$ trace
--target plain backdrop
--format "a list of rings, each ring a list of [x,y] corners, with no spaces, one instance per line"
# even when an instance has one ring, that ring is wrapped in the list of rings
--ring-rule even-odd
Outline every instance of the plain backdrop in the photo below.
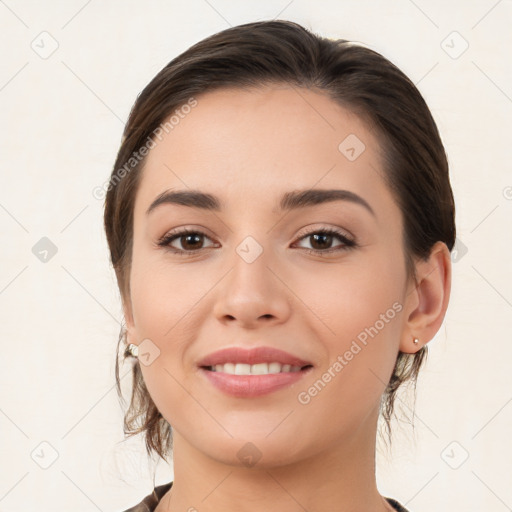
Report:
[[[512,339],[510,327],[512,316],[512,2],[508,0],[403,0],[389,1],[337,0],[327,1],[283,0],[239,2],[225,0],[155,1],[111,0],[27,1],[1,0],[0,5],[0,106],[1,110],[0,261],[0,511],[120,511],[136,504],[151,491],[153,463],[146,459],[141,437],[123,443],[122,413],[114,387],[114,355],[122,316],[118,290],[110,264],[102,222],[103,203],[92,192],[109,178],[125,120],[138,93],[165,64],[198,40],[236,24],[275,18],[294,20],[324,36],[359,41],[392,60],[415,82],[431,108],[447,150],[456,205],[458,236],[450,304],[444,324],[429,345],[430,355],[418,383],[414,434],[406,418],[412,414],[405,397],[398,404],[402,420],[394,423],[394,448],[389,456],[379,447],[377,474],[380,493],[398,499],[413,512],[463,510],[467,512],[512,510],[512,371]],[[171,481],[173,469],[162,463],[156,466],[156,484]],[[123,385],[129,385],[128,366],[122,369]]]

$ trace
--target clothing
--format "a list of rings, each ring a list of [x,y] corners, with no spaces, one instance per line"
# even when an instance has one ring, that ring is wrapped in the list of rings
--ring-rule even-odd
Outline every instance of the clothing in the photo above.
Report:
[[[171,488],[173,482],[169,482],[169,483],[158,486],[156,486],[151,494],[147,496],[138,504],[131,508],[124,511],[125,512],[153,512],[161,499]],[[399,503],[395,500],[391,498],[385,498],[394,509],[398,512],[410,512],[405,508]]]
[[[123,512],[153,512],[161,499],[169,490],[172,486],[173,481],[163,485],[154,487],[153,492],[149,495],[144,498],[141,502],[133,507],[128,509]]]

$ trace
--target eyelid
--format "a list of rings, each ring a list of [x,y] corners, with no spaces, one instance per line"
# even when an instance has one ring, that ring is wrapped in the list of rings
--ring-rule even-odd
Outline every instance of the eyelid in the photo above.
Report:
[[[301,242],[314,234],[320,233],[337,238],[342,244],[322,250],[320,249],[310,249],[302,246],[301,249],[312,255],[322,257],[328,257],[332,255],[338,255],[344,252],[358,247],[358,244],[352,235],[348,235],[339,228],[329,227],[315,227],[298,237],[297,241],[294,245]]]
[[[166,232],[164,235],[157,240],[156,245],[158,247],[162,247],[176,254],[184,255],[189,254],[197,254],[203,250],[212,247],[205,247],[198,249],[194,251],[187,251],[180,249],[173,248],[170,244],[174,241],[180,239],[180,238],[189,234],[195,234],[203,236],[213,241],[211,237],[206,233],[204,228],[184,227],[182,228],[176,228]]]
[[[355,243],[356,239],[350,232],[342,228],[337,227],[333,226],[323,225],[314,225],[313,227],[309,226],[300,231],[296,238],[300,239],[311,234],[322,232],[326,232],[330,233],[335,234],[342,237]]]
[[[311,249],[300,247],[301,250],[317,255],[326,255],[339,252],[359,246],[354,237],[346,231],[338,227],[326,226],[311,226],[302,230],[297,236],[293,245],[299,243],[311,235],[321,233],[336,237],[341,241],[341,245],[322,250],[323,249]],[[199,248],[199,249],[187,251],[182,249],[178,249],[171,246],[171,242],[175,241],[188,234],[196,234],[212,240],[214,246],[216,242],[206,233],[204,228],[197,228],[189,227],[176,228],[165,233],[156,243],[156,247],[163,247],[171,252],[182,256],[191,255],[196,255],[207,249],[212,248],[212,246]]]

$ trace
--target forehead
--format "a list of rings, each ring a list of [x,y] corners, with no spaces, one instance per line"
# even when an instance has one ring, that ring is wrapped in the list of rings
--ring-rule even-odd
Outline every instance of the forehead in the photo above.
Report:
[[[293,189],[318,188],[345,188],[377,203],[393,201],[382,178],[381,149],[376,136],[359,117],[321,92],[284,85],[274,85],[245,90],[237,89],[221,89],[196,96],[197,105],[174,118],[167,131],[150,151],[146,159],[136,202],[136,214],[146,208],[157,195],[168,189],[199,189],[216,195],[232,202],[248,200],[262,204],[271,200],[274,193],[276,198]]]

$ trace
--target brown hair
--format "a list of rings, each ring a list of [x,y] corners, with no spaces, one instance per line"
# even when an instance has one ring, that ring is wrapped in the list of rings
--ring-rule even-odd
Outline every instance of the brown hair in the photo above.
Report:
[[[436,125],[424,100],[414,84],[395,65],[375,51],[343,39],[335,40],[321,37],[291,21],[277,20],[248,23],[233,27],[208,37],[195,44],[168,64],[154,77],[137,98],[125,127],[123,139],[112,172],[105,200],[104,225],[111,256],[123,302],[129,301],[130,291],[129,276],[132,252],[134,203],[144,159],[137,152],[150,141],[158,128],[179,108],[200,94],[223,87],[238,88],[256,87],[274,83],[317,89],[341,105],[360,115],[376,133],[380,141],[385,164],[385,178],[402,212],[404,223],[403,248],[407,264],[407,276],[414,277],[414,258],[427,258],[433,245],[438,241],[443,241],[451,252],[455,241],[454,201],[449,179],[447,158]],[[148,455],[153,451],[165,460],[172,446],[171,427],[157,409],[145,386],[138,361],[134,361],[133,386],[130,404],[124,418],[124,432],[129,436],[144,432]],[[397,389],[408,380],[416,384],[417,375],[427,354],[426,345],[414,354],[398,353],[393,373],[382,397],[381,412],[386,424],[390,442],[390,423]],[[117,347],[116,382],[118,395],[122,401],[119,374],[119,348],[127,333],[122,327]]]

